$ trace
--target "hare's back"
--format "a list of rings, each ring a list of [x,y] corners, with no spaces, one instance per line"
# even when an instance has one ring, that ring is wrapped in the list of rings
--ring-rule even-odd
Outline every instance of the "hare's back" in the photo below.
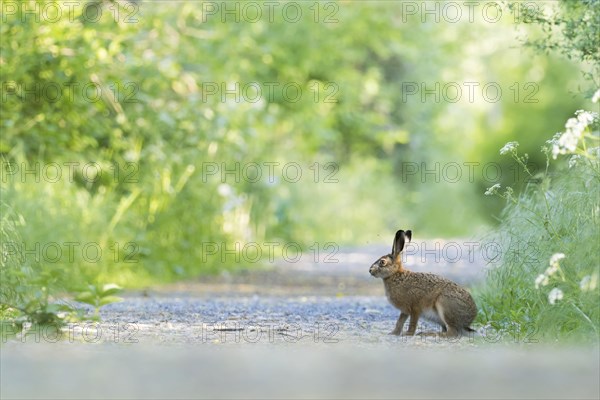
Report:
[[[419,287],[432,294],[441,295],[463,299],[470,299],[471,297],[468,291],[456,283],[439,275],[428,273],[413,272],[406,278],[409,278],[406,284],[409,284],[415,287]]]

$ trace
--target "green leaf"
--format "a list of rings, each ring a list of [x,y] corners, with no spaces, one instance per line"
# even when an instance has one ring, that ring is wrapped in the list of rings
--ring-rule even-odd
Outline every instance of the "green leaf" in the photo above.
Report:
[[[75,298],[76,301],[88,304],[93,305],[95,306],[97,298],[93,293],[87,292],[83,292],[78,295]]]
[[[119,297],[115,296],[107,296],[105,297],[104,297],[100,300],[99,305],[100,307],[109,304],[119,302],[121,302],[123,299]]]
[[[101,297],[112,295],[121,291],[123,290],[120,286],[110,283],[112,284],[105,284],[102,288],[102,290],[100,294]]]

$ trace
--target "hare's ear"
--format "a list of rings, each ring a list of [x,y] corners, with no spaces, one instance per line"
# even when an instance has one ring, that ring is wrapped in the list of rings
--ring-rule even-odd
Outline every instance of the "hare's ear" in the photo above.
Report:
[[[402,230],[398,230],[396,233],[393,244],[392,251],[392,258],[395,259],[399,255],[402,250],[404,246],[405,240],[405,232]]]
[[[412,235],[412,231],[411,230],[407,230],[405,233],[405,236],[408,238],[408,242],[412,241],[411,240]]]

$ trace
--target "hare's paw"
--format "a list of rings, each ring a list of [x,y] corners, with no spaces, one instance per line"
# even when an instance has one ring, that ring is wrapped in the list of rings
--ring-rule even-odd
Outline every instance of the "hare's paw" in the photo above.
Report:
[[[436,337],[440,336],[440,333],[438,332],[420,332],[416,334],[417,336],[426,337]]]

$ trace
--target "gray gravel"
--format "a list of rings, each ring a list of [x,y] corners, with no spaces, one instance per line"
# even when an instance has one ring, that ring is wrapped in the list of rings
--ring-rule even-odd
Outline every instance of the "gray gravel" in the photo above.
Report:
[[[301,342],[331,343],[348,342],[356,345],[376,343],[391,343],[412,340],[411,338],[400,338],[386,334],[393,329],[399,313],[389,305],[384,297],[366,296],[334,297],[309,296],[295,297],[271,296],[267,297],[255,295],[251,297],[220,297],[206,298],[186,297],[128,298],[126,302],[109,306],[103,311],[103,323],[97,327],[109,332],[108,340],[112,340],[114,327],[127,328],[131,333],[128,337],[146,343],[208,343],[215,344],[264,343],[285,345]],[[434,342],[433,337],[423,337],[413,342],[424,344]],[[436,327],[424,323],[420,326],[422,331],[435,331]]]

